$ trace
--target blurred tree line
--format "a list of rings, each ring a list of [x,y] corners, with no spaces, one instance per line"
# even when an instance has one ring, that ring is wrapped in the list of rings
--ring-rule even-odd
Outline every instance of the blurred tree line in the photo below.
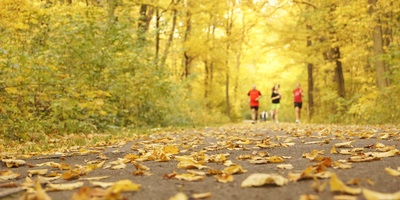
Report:
[[[397,97],[400,92],[400,48],[399,44],[400,2],[393,0],[316,0],[312,1],[234,0],[215,1],[205,0],[37,0],[2,0],[0,4],[0,116],[2,133],[10,137],[29,132],[58,133],[72,133],[117,130],[123,127],[149,127],[183,125],[201,125],[240,120],[249,113],[247,93],[253,83],[257,84],[264,95],[261,109],[268,110],[272,85],[280,82],[284,95],[281,121],[294,121],[292,93],[295,83],[300,82],[307,93],[304,110],[309,122],[328,123],[396,123],[400,115],[400,105]]]

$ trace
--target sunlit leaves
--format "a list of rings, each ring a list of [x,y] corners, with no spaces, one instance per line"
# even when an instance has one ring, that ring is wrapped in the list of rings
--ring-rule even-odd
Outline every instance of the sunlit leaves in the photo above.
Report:
[[[10,170],[7,171],[0,171],[0,182],[3,181],[14,179],[15,179],[21,175],[19,173],[15,173]]]
[[[270,174],[254,173],[256,174],[252,174],[245,179],[241,184],[241,187],[247,187],[262,186],[268,184],[272,184],[280,186],[283,186],[287,184],[288,182],[288,180],[280,175],[274,174]]]
[[[17,167],[25,165],[27,163],[23,160],[13,159],[2,159],[2,162],[5,163],[8,168]]]

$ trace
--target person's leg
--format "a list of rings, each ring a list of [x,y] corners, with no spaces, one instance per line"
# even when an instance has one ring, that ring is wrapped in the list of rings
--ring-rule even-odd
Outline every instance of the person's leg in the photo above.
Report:
[[[279,112],[279,107],[275,109],[275,121],[278,125],[279,121],[279,116],[278,118]]]
[[[297,106],[296,105],[295,110],[296,122],[298,122],[300,118],[299,117],[299,107]]]
[[[254,107],[252,107],[251,110],[251,115],[253,122],[255,119],[255,117],[256,111]]]

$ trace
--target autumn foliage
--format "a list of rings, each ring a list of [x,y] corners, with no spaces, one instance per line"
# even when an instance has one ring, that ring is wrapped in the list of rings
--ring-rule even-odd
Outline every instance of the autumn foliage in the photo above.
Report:
[[[293,122],[292,93],[295,83],[300,82],[305,92],[303,114],[304,121],[324,123],[396,123],[400,116],[400,103],[396,94],[400,93],[399,24],[399,2],[394,0],[382,1],[351,1],[321,0],[309,2],[305,1],[214,1],[192,0],[180,1],[72,0],[68,1],[46,0],[2,0],[0,4],[0,117],[2,134],[12,139],[27,140],[32,139],[31,133],[66,133],[99,132],[131,128],[179,125],[201,125],[242,119],[250,116],[246,93],[255,82],[263,95],[260,110],[270,110],[270,89],[274,83],[280,83],[283,95],[280,120]]]

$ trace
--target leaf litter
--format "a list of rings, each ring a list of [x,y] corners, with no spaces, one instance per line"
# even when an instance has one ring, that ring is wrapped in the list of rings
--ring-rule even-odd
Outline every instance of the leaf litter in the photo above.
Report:
[[[20,187],[26,189],[20,199],[48,198],[47,191],[51,194],[57,191],[75,191],[71,199],[88,199],[95,197],[106,199],[122,199],[125,192],[141,194],[142,185],[132,182],[135,176],[144,176],[167,181],[172,180],[199,183],[214,179],[214,185],[239,182],[242,188],[279,186],[288,187],[297,182],[299,184],[309,183],[309,190],[303,192],[315,194],[298,194],[297,199],[324,199],[323,196],[330,195],[332,199],[350,199],[361,195],[368,199],[399,198],[399,192],[383,193],[361,187],[352,187],[348,185],[360,186],[360,180],[368,180],[369,187],[376,187],[380,180],[372,180],[367,177],[354,177],[347,184],[340,180],[336,172],[347,173],[341,170],[357,170],[368,162],[385,160],[392,157],[398,158],[400,154],[396,144],[400,135],[396,128],[375,127],[373,131],[356,126],[344,127],[332,125],[328,127],[321,126],[297,125],[277,126],[268,124],[252,126],[244,125],[191,131],[159,131],[149,135],[136,135],[125,141],[98,142],[95,146],[60,148],[56,156],[61,162],[54,161],[30,164],[32,155],[36,156],[45,155],[51,158],[51,152],[40,152],[20,156],[0,154],[1,161],[9,170],[0,171],[0,182],[5,183],[3,187]],[[190,192],[185,191],[171,194],[169,199],[198,199],[218,196],[217,191],[204,192],[200,190]],[[397,178],[400,174],[400,166],[390,165],[380,170],[387,175],[384,179]],[[170,172],[158,176],[154,167],[147,167],[146,162],[153,163],[173,163],[167,165]],[[67,162],[69,158],[94,155],[95,160],[85,160],[84,165]],[[120,181],[112,178],[113,171],[127,172]],[[309,152],[291,152],[286,149],[295,149],[307,144]],[[274,170],[263,169],[268,173],[261,173],[253,170],[268,165],[273,165]],[[308,167],[301,169],[295,160],[302,160]],[[88,174],[108,170],[102,173],[103,176],[92,176]],[[123,146],[130,146],[130,151],[120,151]],[[113,147],[112,154],[121,156],[116,157],[105,151]],[[358,144],[360,140],[364,141],[362,147]],[[61,140],[53,140],[55,144]],[[270,157],[270,151],[275,153]],[[352,177],[349,173],[346,177]],[[25,178],[25,182],[20,182]]]

